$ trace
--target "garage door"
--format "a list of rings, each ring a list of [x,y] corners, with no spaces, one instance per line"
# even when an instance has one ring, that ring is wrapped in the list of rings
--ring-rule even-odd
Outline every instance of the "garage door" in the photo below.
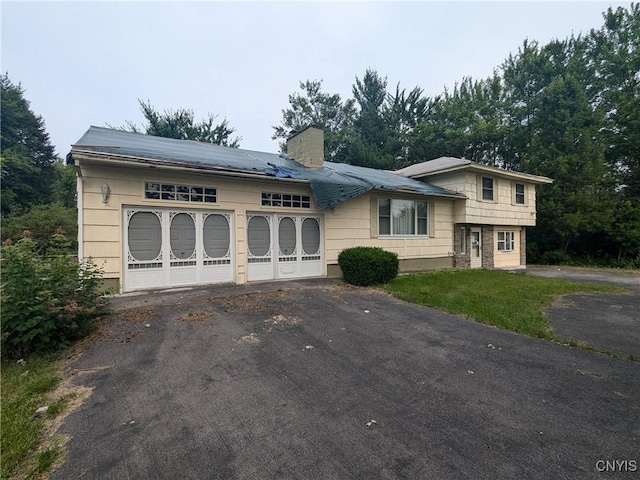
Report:
[[[123,243],[125,263],[123,282],[123,291],[129,291],[147,288],[156,288],[187,285],[217,283],[234,281],[233,268],[232,215],[227,212],[129,208],[124,211],[125,226]]]
[[[247,215],[247,277],[249,281],[285,278],[298,278],[323,275],[322,237],[322,220],[321,216],[287,215],[257,213]]]

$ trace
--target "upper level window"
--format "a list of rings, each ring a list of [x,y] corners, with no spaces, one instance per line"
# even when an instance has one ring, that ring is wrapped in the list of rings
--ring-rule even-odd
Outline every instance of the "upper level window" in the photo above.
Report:
[[[177,201],[213,203],[217,203],[217,189],[213,188],[185,185],[170,184],[150,182],[145,182],[145,198],[147,199]]]
[[[498,251],[513,251],[515,243],[515,232],[509,231],[498,231],[497,234],[497,245]]]
[[[515,183],[514,186],[514,196],[515,204],[518,205],[525,205],[525,198],[526,200],[525,191],[525,184],[521,183]]]
[[[303,208],[310,208],[311,204],[310,196],[295,194],[291,194],[267,192],[262,192],[261,202],[262,206],[282,207]]]
[[[482,200],[487,201],[494,201],[494,179],[489,177],[482,177],[481,181],[482,197],[481,195]]]
[[[378,231],[379,235],[396,235],[400,236],[409,235],[428,235],[428,203],[425,201],[416,201],[384,198],[380,198],[378,202]]]

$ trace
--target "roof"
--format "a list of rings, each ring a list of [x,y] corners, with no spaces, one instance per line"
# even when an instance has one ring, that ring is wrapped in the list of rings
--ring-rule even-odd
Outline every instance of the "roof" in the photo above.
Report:
[[[283,154],[270,153],[226,147],[189,140],[179,140],[92,126],[73,146],[67,158],[68,163],[74,163],[74,155],[84,155],[118,161],[169,166],[272,177],[298,179],[309,183],[316,206],[320,210],[333,206],[372,190],[401,191],[424,195],[465,198],[462,194],[387,171],[325,161],[322,169],[309,169]]]
[[[507,170],[492,166],[480,164],[463,158],[445,157],[441,157],[436,159],[411,165],[402,169],[395,171],[396,174],[412,178],[420,178],[427,177],[439,174],[463,170],[476,171],[482,173],[494,174],[514,178],[520,179],[539,184],[551,183],[554,181],[547,177],[518,172]]]

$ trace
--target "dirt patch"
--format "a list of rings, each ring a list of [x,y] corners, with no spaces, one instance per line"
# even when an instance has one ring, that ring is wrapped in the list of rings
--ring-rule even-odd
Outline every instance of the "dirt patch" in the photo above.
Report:
[[[123,312],[117,314],[114,318],[116,320],[132,322],[139,323],[145,323],[149,322],[158,318],[157,312],[155,307],[148,307],[144,306],[146,307],[141,307],[127,310]]]
[[[261,341],[257,334],[255,333],[251,333],[241,337],[238,341],[238,343],[246,344],[255,345],[259,344]]]
[[[178,317],[180,321],[194,322],[198,322],[210,317],[214,315],[210,310],[189,310]]]
[[[255,293],[245,294],[219,299],[211,299],[217,303],[220,303],[221,307],[227,313],[235,313],[258,312],[273,309],[275,303],[282,299],[286,293],[291,291],[278,290],[280,291],[264,293]]]
[[[280,314],[276,314],[269,319],[264,321],[266,326],[279,326],[277,325],[292,326],[297,325],[301,323],[301,321],[298,317],[292,316],[287,316]]]

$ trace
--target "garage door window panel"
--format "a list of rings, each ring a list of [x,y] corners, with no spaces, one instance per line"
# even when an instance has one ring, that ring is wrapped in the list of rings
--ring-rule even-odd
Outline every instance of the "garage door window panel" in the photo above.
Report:
[[[204,219],[203,230],[204,258],[204,265],[225,264],[230,264],[230,225],[229,216],[225,214],[207,214]]]
[[[184,213],[172,213],[170,214],[171,220],[170,232],[171,262],[171,266],[191,266],[196,264],[196,239],[195,222],[192,214]]]
[[[162,232],[160,212],[129,212],[128,223],[128,269],[153,268],[157,268],[162,266]]]
[[[248,221],[248,245],[249,255],[248,262],[252,263],[269,262],[271,254],[270,221],[270,217],[260,216],[251,216]]]

